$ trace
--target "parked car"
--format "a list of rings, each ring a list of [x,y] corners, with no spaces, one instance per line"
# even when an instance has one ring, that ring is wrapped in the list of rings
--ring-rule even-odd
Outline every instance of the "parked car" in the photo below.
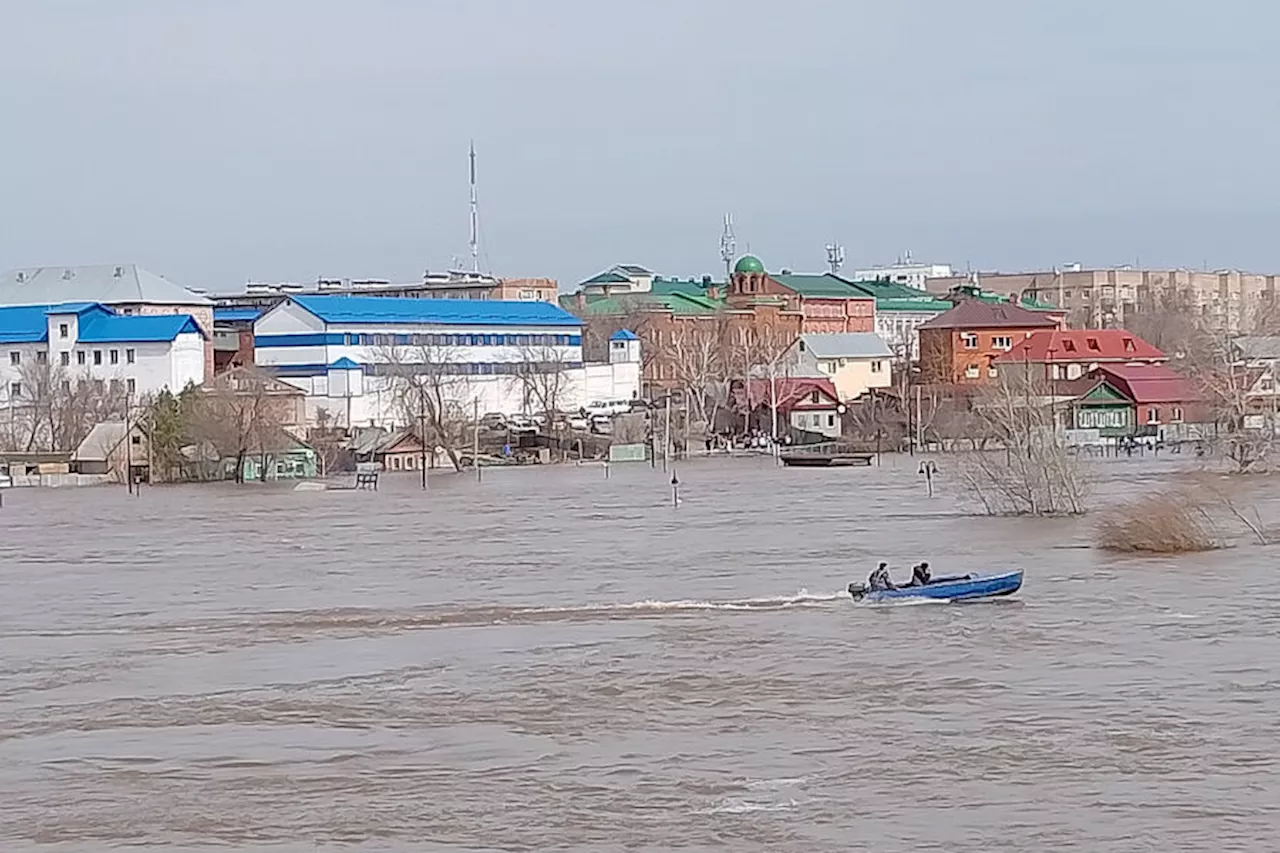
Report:
[[[480,420],[480,425],[482,428],[494,431],[501,431],[506,429],[506,420],[505,416],[499,413],[485,413]]]
[[[589,429],[590,424],[588,419],[580,415],[571,415],[565,420],[570,430],[581,431],[585,431]]]
[[[606,401],[594,401],[583,408],[583,414],[588,417],[599,415],[611,416],[630,412],[632,404],[630,400],[610,400]]]
[[[612,434],[613,430],[613,425],[611,417],[607,415],[598,414],[591,416],[589,421],[591,432],[604,435]]]
[[[524,415],[513,415],[507,422],[507,427],[512,434],[534,434],[538,432],[538,427],[534,420]]]

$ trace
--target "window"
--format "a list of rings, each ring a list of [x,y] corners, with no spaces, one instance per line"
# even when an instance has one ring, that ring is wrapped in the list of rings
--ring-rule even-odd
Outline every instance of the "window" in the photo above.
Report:
[[[141,446],[141,435],[132,435],[131,438],[131,444],[135,446]]]
[[[86,364],[86,354],[84,350],[79,350],[76,354],[77,360],[77,364],[82,366]]]
[[[59,326],[59,337],[64,339],[69,337],[69,325],[66,323],[60,323]]]
[[[135,379],[131,378],[126,380],[127,393],[132,394],[136,392],[136,384]]]
[[[95,366],[101,366],[103,362],[103,355],[101,350],[93,350],[93,362]]]
[[[835,415],[831,414],[833,415],[828,415],[828,427],[835,427]]]
[[[978,365],[974,364],[971,364],[966,367],[964,375],[968,379],[974,379],[978,378],[980,374]]]
[[[994,336],[992,339],[992,348],[1008,351],[1012,346],[1012,338],[1009,336]]]
[[[1156,407],[1149,407],[1147,414],[1147,424],[1159,424],[1159,409]]]
[[[60,353],[60,362],[61,366],[66,367],[70,365],[70,353],[65,351]]]
[[[880,360],[876,360],[871,362],[871,373],[878,373],[882,372],[883,368],[883,362]]]
[[[22,396],[22,386],[21,382],[14,382],[10,384],[10,399]]]
[[[15,366],[20,365],[21,361],[21,356],[20,352],[14,351],[10,351],[9,356],[11,365]]]
[[[117,365],[119,362],[119,351],[115,349],[109,350],[109,363],[112,365]]]
[[[813,391],[810,396],[811,403],[816,404],[820,403],[820,393],[817,391]]]
[[[989,378],[998,378],[998,368],[994,366],[988,366],[987,374]]]
[[[135,364],[135,356],[136,354],[134,349],[130,348],[126,350],[126,363],[131,364]]]
[[[71,382],[68,380],[63,380],[61,384],[62,389],[63,393],[70,393],[71,389]]]
[[[48,355],[47,351],[41,350],[36,353],[36,360],[38,364],[48,364]]]
[[[978,345],[978,338],[976,334],[967,332],[961,334],[962,345],[967,349],[977,349]]]

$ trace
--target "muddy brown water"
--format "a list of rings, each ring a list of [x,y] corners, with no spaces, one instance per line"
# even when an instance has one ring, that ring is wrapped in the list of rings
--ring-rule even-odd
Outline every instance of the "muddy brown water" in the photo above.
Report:
[[[412,479],[386,478],[379,493],[309,493],[270,488],[155,488],[132,500],[120,489],[6,492],[0,519],[0,849],[7,851],[218,850],[925,851],[1207,851],[1280,849],[1280,550],[1251,546],[1175,560],[1116,559],[1088,549],[1089,523],[972,518],[959,514],[944,458],[938,497],[930,501],[910,459],[876,469],[786,470],[756,459],[682,465],[682,505],[672,509],[666,475],[643,467],[495,471],[482,483],[441,477],[424,496]],[[884,557],[899,570],[925,557],[940,571],[1025,567],[1027,582],[1017,600],[975,605],[856,606],[839,592]],[[1177,477],[1177,460],[1104,462],[1099,504]],[[1266,481],[1250,486],[1267,513],[1276,497]]]

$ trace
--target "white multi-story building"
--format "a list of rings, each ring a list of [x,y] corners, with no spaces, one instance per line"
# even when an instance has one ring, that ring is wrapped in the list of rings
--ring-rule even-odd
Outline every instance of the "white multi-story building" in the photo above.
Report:
[[[540,403],[530,397],[549,396],[547,389],[554,386],[557,407],[569,411],[594,399],[627,399],[638,396],[640,385],[639,341],[614,341],[609,364],[583,364],[582,321],[552,303],[537,302],[400,298],[335,295],[293,295],[262,315],[254,324],[254,362],[307,393],[308,415],[314,419],[322,408],[344,425],[404,425],[406,418],[398,403],[403,393],[397,378],[431,377],[447,401],[466,411],[511,413],[538,410]],[[537,377],[557,376],[554,382]]]
[[[944,264],[923,264],[914,262],[910,252],[906,252],[895,264],[856,270],[853,277],[858,280],[884,280],[922,290],[926,289],[928,279],[949,277],[953,275],[952,266]]]
[[[192,318],[205,336],[205,375],[200,381],[213,377],[213,302],[204,296],[134,264],[100,264],[94,265],[18,268],[0,274],[0,306],[46,306],[73,303],[93,303],[102,305],[119,315],[184,315]]]
[[[191,315],[122,315],[98,303],[69,303],[49,306],[0,306],[0,405],[26,405],[38,402],[38,396],[53,390],[46,387],[50,381],[72,383],[88,380],[140,397],[166,389],[178,392],[189,383],[199,384],[204,380],[207,337]]]

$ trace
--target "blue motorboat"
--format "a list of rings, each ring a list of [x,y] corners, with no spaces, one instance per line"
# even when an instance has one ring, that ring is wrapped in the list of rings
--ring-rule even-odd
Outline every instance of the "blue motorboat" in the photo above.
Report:
[[[881,602],[902,599],[929,599],[951,601],[972,600],[1008,596],[1018,591],[1022,585],[1023,570],[1017,570],[999,574],[989,575],[972,574],[934,578],[928,584],[902,586],[891,589],[871,590],[864,583],[849,583],[848,590],[855,601]]]

